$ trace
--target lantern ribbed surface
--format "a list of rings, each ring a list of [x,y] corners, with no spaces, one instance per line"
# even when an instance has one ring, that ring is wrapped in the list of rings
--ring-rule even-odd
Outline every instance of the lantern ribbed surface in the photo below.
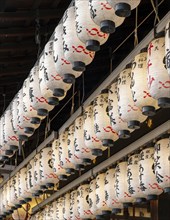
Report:
[[[131,78],[132,76],[131,86],[133,95],[133,99],[135,103],[135,105],[141,109],[141,110],[145,110],[142,108],[146,107],[150,107],[156,109],[158,108],[156,100],[152,98],[149,92],[147,82],[147,52],[142,52],[137,55],[136,55],[132,64],[132,69]],[[153,112],[148,112],[148,116],[154,114],[154,109]],[[143,113],[145,112],[143,111],[142,111]]]
[[[142,192],[146,195],[148,200],[152,200],[157,199],[157,195],[160,195],[163,191],[161,187],[159,186],[157,181],[156,178],[154,167],[154,148],[152,147],[150,147],[145,149],[140,152],[139,169],[140,185]]]
[[[149,91],[152,97],[158,100],[158,105],[161,107],[169,107],[170,105],[170,80],[167,69],[166,70],[165,59],[165,38],[163,37],[157,37],[157,38],[151,41],[148,47],[147,62],[148,85]]]
[[[34,184],[35,193],[36,191],[38,195],[38,190],[40,190],[40,187],[42,184],[40,177],[40,153],[38,153],[34,156],[33,161],[34,159],[34,179],[33,186]]]
[[[159,185],[159,186],[163,188],[165,192],[170,192],[170,138],[165,138],[158,140],[155,145],[154,160],[154,165],[156,178]]]
[[[113,130],[110,123],[110,119],[108,113],[108,93],[102,93],[95,98],[93,103],[94,109],[93,107],[94,121],[94,127],[95,133],[97,138],[101,140],[103,145],[109,147],[109,146],[113,146],[113,142],[117,140],[118,139],[118,135],[116,131]]]
[[[128,189],[127,174],[127,162],[121,162],[116,166],[115,177],[115,184],[114,186],[116,194],[117,200],[125,205],[133,202],[134,200],[134,199],[131,194],[130,194]]]
[[[33,194],[34,192],[35,194],[34,183],[34,159],[35,158],[31,159],[27,165],[26,169],[27,167],[27,178],[26,176],[27,182],[27,190]]]
[[[15,176],[11,177],[11,181],[10,184],[11,182],[10,189],[10,198],[12,203],[16,206],[16,205],[20,203],[19,202],[18,187],[18,180],[17,175],[13,175]]]
[[[127,67],[119,74],[118,79],[117,85],[118,99],[118,104],[119,114],[122,119],[128,123],[128,127],[133,129],[137,129],[140,128],[140,123],[141,123],[146,120],[146,116],[142,115],[142,113],[140,109],[136,106],[134,101],[133,98],[131,88],[131,68]]]
[[[63,203],[64,207],[63,210],[63,214],[64,220],[71,220],[70,213],[70,193],[66,193],[64,196],[64,200]]]
[[[64,201],[63,197],[59,197],[61,198],[57,199],[56,208],[56,219],[64,219],[63,214],[63,205],[64,205],[63,201]]]
[[[115,185],[115,169],[111,168],[112,169],[107,170],[105,174],[105,187],[104,185],[105,193],[105,199],[107,206],[111,209],[116,209],[120,211],[120,209],[123,209],[123,207],[122,203],[119,202],[116,197],[116,193],[113,186]]]
[[[75,0],[76,16],[76,23],[77,35],[82,42],[86,44],[86,48],[92,51],[96,51],[100,49],[100,45],[104,44],[107,40],[109,36],[109,35],[100,31],[100,27],[99,26],[95,24],[90,15],[90,13],[89,0]]]
[[[166,27],[165,28],[165,57],[166,67],[168,71],[169,76],[170,74],[170,19],[167,23]]]
[[[123,23],[124,19],[123,17],[120,17],[115,14],[115,10],[113,8],[109,3],[107,0],[89,0],[90,13],[91,17],[95,23],[99,26],[100,26],[100,30],[104,32],[105,33],[111,33],[115,32],[115,28],[119,26]]]
[[[81,220],[81,219],[78,212],[78,202],[77,200],[78,194],[77,190],[75,190],[71,192],[70,197],[70,219],[73,220]]]
[[[94,179],[90,181],[89,186],[89,207],[91,212],[95,215],[99,215],[101,212],[101,211],[97,209],[96,200],[97,199],[96,194],[96,179]]]
[[[113,130],[114,130],[118,133],[120,138],[126,138],[130,137],[130,132],[134,131],[130,129],[129,129],[126,122],[120,117],[118,106],[117,88],[117,82],[116,82],[112,84],[109,90],[108,97],[108,105],[110,120],[111,125]]]
[[[77,189],[78,193],[77,202],[78,200],[78,209],[79,215],[81,219],[94,219],[95,217],[91,211],[90,211],[88,198],[89,196],[89,184],[86,184],[82,185]]]
[[[136,155],[133,155],[128,158],[127,173],[128,190],[132,197],[136,199],[137,202],[141,202],[142,200],[146,198],[146,196],[141,190],[140,186],[139,171],[139,154],[134,154]]]

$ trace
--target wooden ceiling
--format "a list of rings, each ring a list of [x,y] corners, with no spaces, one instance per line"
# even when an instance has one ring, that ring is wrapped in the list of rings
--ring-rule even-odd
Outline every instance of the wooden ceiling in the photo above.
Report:
[[[35,40],[37,19],[39,18],[41,42],[41,51],[50,37],[61,18],[64,12],[72,0],[31,0],[27,1],[23,0],[1,0],[0,3],[0,115],[1,115],[21,86],[24,80],[28,75],[30,70],[33,66],[37,59],[38,47]],[[113,70],[129,53],[134,47],[134,36],[133,32],[135,28],[135,10],[133,10],[131,16],[125,19],[125,21],[121,26],[117,28],[116,32],[110,36],[106,44],[102,46],[100,51],[96,55],[94,61],[87,68],[84,74],[84,84],[85,86],[83,94],[82,85],[83,81],[81,76],[76,82],[75,89],[75,109],[77,109],[82,101],[86,99],[95,89],[108,75],[112,67]],[[155,16],[150,0],[142,0],[138,8],[138,25],[151,13],[151,14],[138,29],[138,38],[139,43],[153,27]],[[50,113],[49,118],[51,119],[59,112],[60,112],[50,124],[51,130],[56,130],[70,117],[71,105],[70,97],[72,96],[72,89],[71,89],[64,100]],[[48,120],[45,120],[40,127],[25,145],[25,155],[27,155],[44,139],[45,129]],[[158,3],[161,3],[158,10],[160,19],[169,11],[168,4],[169,0],[158,0]],[[131,33],[131,35],[122,45],[122,43]],[[19,157],[18,164],[23,158]]]

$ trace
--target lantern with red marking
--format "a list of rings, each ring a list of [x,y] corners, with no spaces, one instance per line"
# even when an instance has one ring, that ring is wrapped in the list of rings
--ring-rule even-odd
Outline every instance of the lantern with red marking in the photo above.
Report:
[[[108,207],[108,208],[112,210],[112,213],[120,213],[123,208],[122,202],[121,204],[118,200],[117,200],[115,191],[113,187],[115,184],[115,169],[112,168],[108,170],[107,171],[105,174],[105,187],[104,185],[105,193],[105,200]]]
[[[78,158],[82,159],[83,163],[86,165],[87,165],[91,164],[91,160],[95,159],[95,157],[92,153],[90,149],[86,147],[84,139],[84,127],[83,129],[84,123],[84,117],[82,116],[80,116],[75,120],[74,125],[75,125],[74,140],[75,154]]]
[[[134,131],[130,129],[128,129],[127,123],[120,117],[118,107],[117,87],[117,82],[116,82],[112,84],[109,90],[108,99],[108,105],[110,120],[111,125],[113,130],[117,131],[119,136],[119,138],[121,138],[125,139],[130,137],[130,132]]]
[[[127,174],[128,190],[132,197],[136,199],[135,202],[139,203],[141,202],[145,202],[146,200],[146,195],[142,192],[140,187],[139,172],[139,154],[137,154],[130,156],[128,159]]]
[[[89,4],[91,17],[98,26],[100,26],[100,30],[105,33],[113,33],[115,32],[115,28],[121,25],[123,22],[125,18],[117,16],[115,13],[115,11],[112,6],[111,6],[107,0],[103,0],[97,1],[89,0]]]
[[[64,54],[65,58],[71,62],[73,70],[83,72],[81,71],[85,71],[85,66],[90,64],[94,58],[95,54],[95,53],[86,49],[86,45],[78,38],[76,28],[76,15],[75,8],[74,6],[70,6],[65,12],[63,19],[63,36]],[[71,38],[69,37],[72,36]]]
[[[78,210],[78,202],[77,200],[78,194],[77,190],[75,190],[71,192],[70,195],[70,219],[73,220],[80,220],[80,218]]]
[[[142,113],[140,109],[136,106],[134,101],[133,98],[131,88],[131,64],[128,64],[124,70],[120,73],[118,78],[117,85],[118,104],[119,114],[122,120],[126,121],[128,125],[128,128],[133,129],[139,129],[140,127],[140,123],[141,123],[146,120],[146,116],[142,115]]]
[[[169,20],[165,28],[165,57],[166,67],[168,71],[169,76],[170,74],[170,20]]]
[[[164,32],[160,32],[156,37],[154,40],[152,40],[148,47],[147,62],[148,84],[149,91],[152,97],[158,100],[158,105],[163,108],[170,107],[170,79],[166,68],[165,59],[165,41]]]
[[[64,219],[66,219],[70,220],[71,219],[70,214],[70,193],[66,193],[64,196],[63,207],[63,215]]]
[[[115,184],[114,186],[116,194],[117,200],[121,203],[123,203],[124,207],[126,207],[130,205],[134,202],[134,199],[130,193],[129,194],[127,179],[127,162],[125,161],[126,162],[121,162],[116,166],[115,177]]]
[[[109,36],[109,35],[100,31],[100,27],[99,26],[95,24],[90,15],[89,0],[83,0],[85,1],[79,0],[75,0],[76,16],[76,24],[77,34],[79,38],[82,42],[86,44],[86,48],[91,51],[96,51],[100,50],[100,45],[104,44],[107,40]]]
[[[96,137],[102,141],[103,146],[108,147],[112,147],[114,144],[114,140],[115,142],[118,138],[118,135],[116,131],[113,130],[110,124],[110,119],[108,113],[108,90],[103,90],[102,93],[95,98],[93,103],[94,109],[93,107],[94,121],[94,128],[96,136]]]
[[[156,100],[152,98],[149,92],[147,82],[147,48],[143,48],[140,53],[137,55],[135,57],[132,64],[132,69],[131,76],[132,78],[131,85],[133,97],[134,102],[137,107],[139,107],[143,114],[147,116],[152,116],[155,114],[155,110],[158,108]]]
[[[156,178],[154,166],[154,147],[150,147],[145,149],[140,152],[139,169],[140,185],[142,192],[146,195],[148,200],[156,200],[158,196],[159,195],[163,192],[162,188],[159,186]]]
[[[61,23],[57,26],[54,32],[53,51],[53,57],[55,65],[56,71],[63,77],[63,81],[66,83],[70,84],[74,83],[76,78],[80,76],[82,72],[74,71],[72,68],[72,63],[68,60],[66,58],[66,53],[68,57],[68,54],[71,52],[69,50],[64,51],[65,45],[66,43],[68,48],[69,45],[67,43],[73,40],[74,36],[72,33],[68,36],[73,36],[71,38],[69,37],[67,40],[67,34],[69,31],[70,30],[65,30],[69,27],[67,27],[65,19],[62,19],[65,21],[64,32],[63,31],[63,24]],[[74,34],[73,29],[75,29],[74,24],[71,24],[71,30]],[[71,56],[72,58],[76,55],[72,53],[71,54]],[[67,10],[69,10],[68,8],[65,13],[67,13]],[[68,17],[67,15],[67,19],[69,19]],[[75,34],[76,34],[76,30],[75,30]]]
[[[131,15],[131,10],[135,9],[140,3],[141,0],[107,0],[110,4],[114,8],[115,12],[116,15],[122,17],[127,17]]]
[[[157,181],[160,186],[161,187],[162,187],[165,193],[168,192],[170,192],[170,155],[170,138],[168,134],[166,138],[163,138],[157,141],[155,145],[154,160],[154,167]]]
[[[79,186],[77,190],[78,192],[77,200],[78,202],[78,212],[81,219],[94,219],[95,217],[91,211],[90,211],[88,198],[89,196],[89,184],[84,184],[80,186]]]
[[[92,104],[85,108],[84,115],[84,137],[85,145],[90,149],[91,149],[93,155],[97,156],[101,156],[103,151],[107,148],[105,147],[103,147],[102,144],[101,140],[98,139],[95,134],[94,130],[94,126],[91,125],[94,125],[93,108],[93,104]]]

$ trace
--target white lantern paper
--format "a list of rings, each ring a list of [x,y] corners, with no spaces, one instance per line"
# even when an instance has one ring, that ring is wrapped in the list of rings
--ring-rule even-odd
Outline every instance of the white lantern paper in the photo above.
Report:
[[[87,148],[91,149],[93,155],[100,156],[102,155],[102,151],[106,149],[106,147],[103,147],[102,144],[101,140],[98,139],[95,134],[94,130],[94,126],[93,109],[93,105],[91,104],[85,109],[84,114],[84,139],[86,147],[89,147]]]
[[[133,129],[139,129],[140,127],[140,123],[141,123],[146,120],[146,116],[142,115],[142,113],[140,109],[136,106],[134,101],[133,98],[131,88],[131,69],[129,65],[131,65],[132,64],[128,64],[124,70],[119,74],[117,85],[118,99],[118,104],[119,114],[122,120],[126,121],[128,124],[128,128]]]
[[[159,185],[159,186],[163,188],[165,192],[170,192],[170,138],[164,138],[162,139],[157,141],[155,145],[154,160],[154,166],[156,178]]]
[[[11,178],[10,185],[11,183],[10,188],[10,195],[11,203],[14,204],[18,209],[21,205],[20,204],[19,197],[18,188],[19,188],[17,175],[15,175]]]
[[[55,187],[53,186],[58,183],[58,176],[54,173],[53,168],[53,163],[52,154],[53,152],[51,147],[46,147],[40,151],[40,179],[42,186],[45,186],[49,188],[51,187]]]
[[[135,103],[136,106],[139,107],[143,114],[149,116],[153,116],[155,113],[155,109],[157,109],[158,108],[156,100],[152,98],[149,92],[147,82],[147,55],[146,48],[145,48],[137,55],[136,55],[132,64],[132,70],[131,74],[132,80],[131,87],[133,95],[133,99]]]
[[[91,17],[95,23],[99,26],[100,26],[100,30],[105,33],[113,33],[115,32],[115,28],[119,26],[123,23],[124,19],[123,17],[118,17],[115,13],[115,11],[111,5],[109,4],[107,0],[89,0],[89,4]]]
[[[67,178],[66,174],[66,170],[62,167],[62,164],[60,158],[59,147],[59,143],[60,145],[59,139],[57,139],[53,141],[52,146],[52,159],[53,167],[53,171],[55,174],[56,175],[57,175],[59,179],[63,179],[66,180]]]
[[[86,48],[91,51],[96,51],[100,50],[100,45],[104,44],[107,40],[109,36],[109,35],[100,31],[100,27],[99,26],[95,24],[90,15],[89,0],[75,0],[76,16],[76,22],[77,34],[79,38],[82,42],[86,44]]]
[[[46,45],[44,51],[44,73],[46,85],[49,89],[53,91],[53,95],[59,98],[60,100],[64,98],[66,94],[67,91],[71,88],[71,84],[66,84],[68,83],[63,82],[63,76],[59,73],[56,71],[54,58],[52,57],[54,56],[53,49],[53,41],[49,41]]]
[[[6,184],[4,185],[3,185],[1,193],[2,197],[2,205],[3,215],[5,215],[5,216],[10,214],[10,209],[12,208],[8,207],[7,192],[7,184]]]
[[[25,209],[24,211],[25,208],[28,209],[29,204],[26,204],[25,207],[18,208],[18,209],[13,212],[12,217],[13,220],[23,220],[28,219],[29,220],[29,217],[27,212],[26,211]]]
[[[39,71],[39,66],[37,65],[33,67],[30,73],[29,78],[30,82],[29,87],[29,97],[31,101],[31,106],[36,110],[37,110],[38,115],[43,116],[47,116],[49,111],[51,111],[54,107],[53,105],[49,105],[47,100],[46,98],[42,96],[40,88]]]
[[[26,176],[27,184],[27,190],[33,194],[35,193],[34,184],[34,159],[35,158],[31,159],[27,165],[27,178]]]
[[[70,193],[66,193],[64,196],[63,207],[63,216],[64,220],[71,220],[70,213],[70,197],[71,197]]]
[[[131,15],[131,10],[135,9],[140,3],[141,0],[107,0],[112,6],[115,10],[115,14],[118,16],[123,17],[127,17]]]
[[[95,159],[95,157],[92,153],[90,149],[86,147],[84,139],[84,127],[83,129],[84,124],[84,120],[83,116],[79,116],[79,118],[78,116],[74,123],[75,125],[74,140],[75,154],[78,158],[82,159],[83,163],[89,165],[87,164],[91,164],[91,160]]]
[[[160,36],[163,34],[163,35],[165,34],[161,32],[158,36],[158,37],[151,41],[151,42],[148,47],[147,61],[148,85],[149,91],[152,97],[158,100],[158,105],[161,107],[170,107],[170,79],[166,68],[165,61],[165,40],[164,36]]]
[[[102,141],[103,146],[112,147],[114,143],[118,138],[118,136],[117,132],[113,130],[110,124],[110,119],[108,113],[108,93],[104,91],[103,90],[102,94],[98,95],[95,99],[93,103],[94,109],[93,107],[94,121],[94,128],[96,136],[96,137]]]
[[[154,148],[152,147],[150,147],[145,149],[140,152],[139,169],[140,185],[141,189],[146,196],[147,194],[147,199],[150,200],[156,200],[158,195],[160,195],[163,191],[161,187],[159,186],[157,181],[156,178],[154,167]]]
[[[138,203],[145,201],[146,195],[142,192],[140,187],[139,172],[139,154],[137,154],[130,156],[128,159],[127,174],[128,190],[130,194],[131,194],[133,198],[135,198]]]
[[[78,204],[78,212],[81,219],[94,219],[95,217],[91,211],[90,211],[88,198],[89,196],[89,184],[85,184],[78,187],[78,194],[77,198]]]
[[[14,210],[16,208],[15,205],[11,200],[11,181],[13,180],[9,179],[5,185],[3,186],[5,186],[5,190],[6,198],[7,206],[12,210]]]
[[[66,27],[64,27],[64,34],[63,31],[63,25],[61,22],[56,28],[54,32],[53,51],[53,57],[55,65],[56,71],[58,73],[63,77],[63,81],[66,83],[70,84],[75,82],[75,78],[79,77],[80,76],[82,72],[75,71],[72,69],[72,65],[70,61],[68,61],[64,55],[64,50],[65,46],[64,45],[65,41],[62,41],[66,38],[66,34],[65,36],[66,32],[67,34]],[[72,40],[74,36],[71,34],[68,40]],[[75,29],[72,23],[71,28],[71,30]],[[70,54],[73,56],[74,56],[74,54]],[[75,30],[75,34],[76,34],[76,30]],[[66,12],[64,13],[67,13],[67,9]],[[69,53],[67,50],[66,51]],[[68,17],[67,18],[68,20]]]
[[[99,210],[97,209],[97,205],[96,200],[97,202],[96,191],[96,179],[94,179],[90,181],[89,186],[89,207],[91,212],[95,215],[101,215],[101,210]]]
[[[113,130],[116,130],[114,131],[118,132],[119,138],[121,138],[125,139],[130,137],[130,132],[134,130],[132,130],[128,129],[127,123],[120,117],[118,107],[117,87],[117,82],[112,84],[109,90],[108,99],[108,104],[110,120],[111,125]]]
[[[86,49],[86,45],[78,38],[76,28],[76,15],[75,8],[74,6],[70,6],[65,12],[63,19],[63,38],[64,54],[65,58],[71,62],[72,64],[73,70],[80,71],[85,71],[85,66],[90,64],[94,58],[95,54],[95,53]]]
[[[63,214],[63,206],[64,202],[63,204],[64,198],[63,197],[59,197],[61,198],[57,199],[56,208],[56,219],[64,219]]]
[[[46,206],[45,211],[45,216],[47,220],[51,220],[56,219],[56,209],[57,201],[54,201],[54,202]]]
[[[105,200],[107,205],[111,210],[112,208],[112,212],[116,213],[120,213],[123,208],[123,207],[122,203],[119,202],[116,197],[116,193],[113,186],[115,185],[115,169],[112,168],[108,170],[107,171],[105,174],[105,187],[104,185],[105,193]]]
[[[170,74],[170,20],[169,20],[165,28],[165,57],[166,67],[168,71],[169,76]]]
[[[78,203],[77,198],[78,194],[77,190],[75,190],[71,192],[70,197],[70,219],[73,220],[81,220],[81,219],[78,212]]]
[[[123,203],[124,206],[127,206],[133,202],[134,200],[132,196],[129,192],[128,190],[127,175],[127,162],[120,162],[116,167],[115,178],[116,178],[114,187],[115,189],[117,200],[122,203]]]
[[[61,166],[65,169],[67,174],[74,174],[75,165],[70,161],[68,147],[68,130],[66,130],[60,134],[59,137],[59,158]]]
[[[75,153],[74,141],[74,137],[75,127],[73,123],[72,126],[71,124],[68,130],[68,138],[67,142],[68,146],[68,152],[69,158],[71,162],[72,163],[74,164],[76,169],[84,169],[84,165],[82,159],[79,158]]]
[[[40,153],[38,153],[34,156],[33,161],[34,159],[34,175],[33,186],[35,193],[33,194],[37,196],[42,194],[42,193],[41,189],[44,187],[42,187],[43,183],[42,184],[40,173],[41,175],[40,164],[40,157],[41,157]]]

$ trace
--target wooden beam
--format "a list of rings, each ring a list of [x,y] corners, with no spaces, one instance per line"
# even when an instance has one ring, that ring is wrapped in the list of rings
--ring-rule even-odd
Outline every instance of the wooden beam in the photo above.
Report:
[[[1,0],[0,3],[0,12],[3,12],[5,10],[6,4],[6,0]]]

